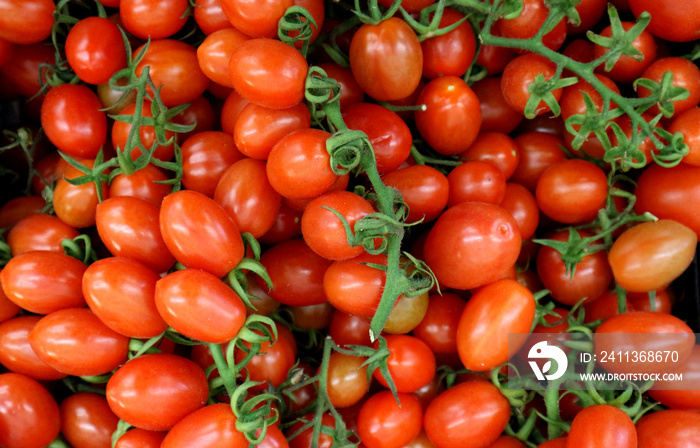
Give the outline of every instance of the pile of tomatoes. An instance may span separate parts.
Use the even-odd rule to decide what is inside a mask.
[[[472,448],[501,447],[691,447],[700,444],[700,351],[693,338],[700,320],[679,277],[693,264],[700,228],[700,71],[698,65],[699,0],[471,0],[261,0],[7,0],[0,3],[0,120],[4,136],[0,152],[0,442],[1,448],[262,447]],[[685,376],[683,385],[622,383],[608,391],[567,378],[548,391],[509,389],[507,380],[527,368],[527,355],[509,334],[594,334],[639,333],[688,335],[669,344],[660,336],[654,349],[677,353],[681,361],[655,367]]]

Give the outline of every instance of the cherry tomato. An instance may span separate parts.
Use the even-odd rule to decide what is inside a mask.
[[[41,69],[41,64],[55,65],[55,54],[52,48],[41,43],[27,45],[16,46],[11,59],[0,68],[0,72],[21,95],[28,98],[32,97],[40,91],[40,79],[44,79],[46,74],[46,69]],[[38,72],[41,76],[36,76]]]
[[[0,359],[0,363],[11,372],[19,373],[36,380],[52,380],[64,378],[66,374],[62,373],[51,367],[39,358],[31,347],[28,340],[28,336],[30,332],[41,318],[41,316],[19,316],[8,320],[0,324]]]
[[[489,77],[476,82],[472,85],[472,89],[478,98],[480,105],[482,120],[480,130],[482,133],[491,132],[498,132],[506,134],[515,130],[522,120],[523,116],[521,112],[513,108],[506,102],[501,89],[501,77]]]
[[[305,82],[308,69],[308,64],[302,55],[294,48],[277,40],[262,38],[258,38],[242,42],[232,53],[229,64],[229,71],[232,85],[240,95],[253,103],[272,108],[287,108],[296,105],[303,99]]]
[[[98,205],[96,217],[97,231],[108,250],[115,256],[130,258],[142,263],[159,273],[168,270],[175,262],[175,258],[170,251],[161,232],[161,226],[158,207],[138,198],[125,196],[108,199]],[[163,200],[164,204],[168,199]]]
[[[259,38],[272,38],[277,37],[278,23],[288,8],[294,5],[293,0],[284,0],[280,1],[268,0],[260,2],[252,2],[241,0],[221,0],[221,6],[224,13],[234,27],[249,36]]]
[[[578,413],[572,423],[567,440],[566,448],[591,448],[605,446],[613,446],[623,448],[632,448],[637,447],[637,435],[634,424],[628,415],[619,409],[610,405],[605,404],[589,406]]]
[[[43,448],[49,445],[60,432],[60,415],[58,406],[52,395],[38,382],[24,375],[15,373],[5,373],[0,375],[0,427],[7,428],[0,432],[0,445],[9,448]]]
[[[270,245],[285,241],[301,235],[301,212],[295,210],[282,202],[271,228],[267,232],[258,239],[259,242]]]
[[[480,130],[481,116],[481,110],[477,96],[461,78],[453,76],[443,76],[430,81],[422,90],[417,100],[417,104],[424,104],[426,109],[415,112],[415,122],[420,134],[433,149],[442,155],[455,155],[467,150],[475,140]]]
[[[380,300],[386,279],[386,272],[366,264],[386,265],[387,260],[385,255],[374,255],[365,253],[356,257],[344,260],[335,261],[330,265],[325,273],[323,281],[323,289],[328,300],[336,309],[352,315],[371,318],[375,313]]]
[[[172,190],[172,186],[161,182],[167,181],[168,177],[161,169],[152,164],[149,164],[128,176],[123,173],[116,176],[112,180],[109,187],[109,198],[125,196],[140,198],[158,207],[159,207],[162,201]]]
[[[132,428],[119,438],[113,448],[160,448],[164,438],[167,434],[166,432],[154,431],[150,431],[138,428]]]
[[[38,43],[50,36],[54,21],[53,14],[56,8],[54,2],[50,0],[13,0],[4,2],[0,6],[0,38],[19,44],[29,44]]]
[[[549,14],[549,9],[544,0],[523,0],[523,11],[516,17],[511,19],[500,19],[498,31],[505,37],[519,39],[525,39],[533,37],[543,25]],[[547,47],[553,50],[558,50],[561,46],[566,38],[567,30],[566,20],[562,18],[553,29],[543,36],[542,41]]]
[[[434,399],[425,411],[424,420],[424,429],[430,440],[437,448],[473,448],[487,446],[498,438],[505,428],[510,418],[510,407],[507,400],[496,387],[489,382],[481,381],[469,381],[455,386],[443,392]]]
[[[125,364],[114,373],[107,383],[106,396],[111,409],[121,419],[138,428],[156,431],[168,430],[185,417],[203,406],[208,398],[208,387],[206,377],[202,369],[193,362],[185,358],[169,354],[146,354],[132,360]]]
[[[106,18],[96,17],[88,17],[81,20],[71,28],[66,39],[65,46],[66,57],[71,68],[84,82],[95,85],[107,82],[116,71],[126,67],[126,53],[121,34],[118,27]]]
[[[62,253],[46,251],[33,251],[14,256],[0,272],[0,281],[4,292],[8,299],[28,311],[39,314],[47,314],[61,309],[85,306],[85,302],[81,288],[81,279],[87,267],[79,261]]]
[[[429,297],[428,307],[425,316],[418,326],[413,330],[413,334],[427,344],[435,354],[442,354],[457,353],[457,330],[461,315],[466,303],[461,297],[453,293],[446,292],[441,295],[431,294]]]
[[[498,132],[483,132],[483,128],[473,144],[465,151],[460,154],[460,157],[469,161],[473,161],[488,162],[496,166],[507,180],[511,177],[516,168],[519,163],[520,155],[519,147],[515,141],[505,134]]]
[[[656,58],[657,52],[657,45],[653,35],[649,31],[645,29],[631,43],[636,50],[642,53],[641,57],[632,58],[631,56],[623,54],[619,58],[610,71],[606,71],[608,77],[617,82],[630,82],[640,77],[647,68],[653,63]],[[597,59],[611,50],[596,44],[594,47],[594,57]],[[609,38],[612,36],[612,28],[608,25],[599,35]],[[626,31],[634,26],[634,22],[621,21],[622,28]],[[596,68],[601,73],[604,69],[604,63]]]
[[[618,298],[617,293],[613,290],[608,290],[598,297],[592,300],[588,300],[584,302],[583,307],[585,311],[584,322],[588,323],[599,320],[606,320],[611,317],[615,316],[619,314]],[[636,311],[635,307],[629,299],[629,296],[625,299],[627,312]]]
[[[382,179],[385,185],[398,189],[409,208],[409,212],[406,219],[406,223],[413,223],[418,221],[429,222],[437,218],[447,205],[449,190],[449,182],[444,174],[436,169],[426,165],[414,165],[393,171],[385,175]]]
[[[5,229],[11,228],[28,215],[41,213],[46,204],[45,200],[39,196],[22,196],[8,200],[1,208],[0,206],[0,228]]]
[[[516,183],[507,183],[503,200],[498,204],[503,208],[509,212],[517,222],[520,233],[523,240],[529,239],[535,232],[539,223],[539,208],[535,196],[525,187]]]
[[[211,80],[223,86],[229,87],[233,87],[229,74],[229,60],[234,49],[243,42],[251,38],[237,29],[232,27],[227,27],[222,29],[211,32],[197,48],[197,57],[200,69]]]
[[[335,352],[330,355],[328,366],[327,385],[327,392],[331,403],[337,408],[342,408],[351,406],[357,403],[367,394],[369,387],[367,376],[367,366],[361,365],[367,360],[364,358]]]
[[[310,116],[309,111],[305,104],[301,103],[286,109],[274,109],[250,103],[241,110],[233,130],[234,141],[239,151],[249,157],[260,159],[267,159],[274,145],[281,139],[292,132],[310,127]]]
[[[542,56],[535,54],[526,54],[517,57],[508,63],[503,72],[501,80],[501,87],[504,98],[511,107],[519,112],[523,113],[531,95],[529,91],[529,87],[534,81],[537,76],[542,75],[546,81],[554,77],[556,70],[556,65],[552,62]],[[550,107],[542,100],[535,108],[535,114],[539,115],[550,111]],[[560,98],[563,90],[560,88],[551,92],[557,102]]]
[[[187,0],[120,0],[118,7],[121,21],[125,29],[134,35],[142,39],[159,39],[171,36],[182,28],[187,20],[186,12],[188,5]]]
[[[398,392],[412,393],[427,385],[435,375],[435,357],[428,345],[414,336],[400,334],[398,335],[389,335],[385,337],[389,354],[387,361],[387,367],[390,375]],[[378,368],[373,374],[380,384],[388,388],[388,381]]]
[[[637,448],[666,448],[686,446],[691,446],[697,443],[698,437],[700,437],[700,415],[694,412],[679,410],[665,410],[657,412],[648,413],[636,422],[636,429],[638,441]]]
[[[61,426],[61,433],[74,448],[84,448],[111,447],[111,435],[116,430],[119,419],[111,410],[104,396],[94,393],[84,392],[71,395],[60,404]]]
[[[155,296],[156,283],[160,278],[160,274],[138,261],[121,257],[102,258],[90,265],[83,275],[82,286],[85,299],[90,308],[104,324],[116,332],[132,338],[149,338],[157,336],[166,330],[167,325],[159,314],[155,304]]]
[[[355,103],[364,102],[365,93],[355,79],[352,71],[348,68],[343,67],[335,63],[334,62],[314,64],[325,71],[329,78],[335,79],[340,84],[340,99],[339,99],[341,110],[350,105]]]
[[[582,0],[575,8],[579,16],[580,22],[578,25],[574,25],[569,21],[567,21],[567,34],[570,35],[584,33],[598,23],[601,17],[605,14],[607,3],[605,0]]]
[[[368,448],[399,448],[404,446],[416,437],[421,430],[423,413],[418,398],[411,394],[398,393],[398,401],[390,391],[383,391],[375,394],[362,404],[358,417],[358,433],[363,444]]]
[[[7,234],[7,242],[12,252],[13,256],[23,253],[36,250],[49,251],[64,253],[60,243],[65,239],[72,239],[78,236],[79,232],[72,227],[64,223],[55,216],[38,213],[28,215],[20,220]]]
[[[369,338],[370,319],[343,312],[336,309],[333,315],[328,331],[329,336],[331,336],[336,344],[341,347],[349,345],[358,345],[371,346],[370,336]]]
[[[543,172],[549,167],[566,159],[566,155],[561,148],[564,144],[563,140],[557,136],[541,132],[527,132],[518,136],[514,139],[519,149],[519,153],[520,159],[513,174],[509,180],[523,185],[533,192],[535,192],[537,183]]]
[[[266,342],[260,344],[260,351],[245,365],[245,371],[251,381],[263,382],[262,386],[257,386],[253,389],[262,390],[268,386],[268,382],[273,386],[278,386],[287,379],[287,373],[294,365],[296,361],[296,343],[292,334],[284,326],[278,326],[278,338],[274,343]],[[235,362],[240,363],[247,355],[243,350],[237,349],[234,354]],[[247,342],[242,343],[250,350],[251,344]]]
[[[423,56],[420,44],[415,33],[408,24],[398,17],[392,17],[375,25],[365,24],[355,33],[352,39],[349,52],[350,66],[355,77],[362,90],[374,99],[382,101],[398,100],[409,96],[418,85],[422,74]]]
[[[388,334],[396,334],[400,335],[405,334],[413,330],[422,320],[427,310],[428,302],[428,292],[412,297],[407,297],[402,294],[396,301],[386,321],[383,331]]]
[[[123,151],[126,147],[130,132],[132,128],[131,124],[115,120],[112,128],[111,139],[113,148]],[[148,151],[156,143],[156,134],[153,126],[141,126],[139,130],[139,141]],[[172,143],[168,145],[157,145],[153,153],[154,158],[164,161],[168,161],[172,159],[174,155],[174,147]],[[151,102],[146,99],[143,104],[142,113],[142,117],[152,117]],[[119,115],[133,115],[135,111],[135,104],[131,104],[122,110]],[[134,160],[143,154],[139,148],[134,148],[129,155]],[[165,131],[165,138],[169,140],[176,135],[171,131]]]
[[[425,39],[421,44],[423,56],[423,76],[430,79],[440,76],[462,76],[467,70],[471,64],[476,52],[476,40],[472,29],[468,21],[463,21],[460,25],[445,34]],[[439,24],[440,29],[449,26],[463,19],[464,15],[451,8],[445,8]]]
[[[84,175],[83,172],[69,165],[64,172],[63,178],[59,178],[56,184],[53,195],[53,200],[54,212],[59,219],[68,225],[75,228],[85,228],[95,225],[96,221],[96,209],[99,202],[97,194],[97,188],[94,182],[78,185],[71,184],[65,179],[73,179]],[[106,182],[101,182],[100,185],[103,201],[109,197]],[[94,165],[94,160],[90,159],[79,159],[78,162],[91,169]]]
[[[160,228],[166,246],[179,262],[189,268],[204,270],[222,278],[239,263],[244,255],[243,242],[235,222],[224,209],[211,199],[198,192],[182,190],[165,197],[160,210]]]
[[[497,205],[474,202],[466,202],[450,208],[440,216],[429,233],[425,245],[425,260],[431,268],[442,285],[458,289],[470,289],[490,283],[500,278],[514,265],[520,251],[521,239],[516,221],[507,211]]]
[[[194,446],[203,448],[225,446],[233,448],[243,448],[250,445],[243,433],[237,430],[235,424],[236,418],[229,404],[217,403],[200,408],[188,415],[177,423],[168,433],[160,446],[164,448],[182,448]]]
[[[688,60],[680,57],[668,57],[655,60],[640,76],[660,83],[663,75],[667,71],[673,72],[673,85],[682,87],[689,91],[689,95],[687,99],[673,101],[674,112],[673,116],[677,116],[685,111],[697,106],[700,101],[700,70],[695,64]],[[650,91],[642,86],[639,86],[637,93],[640,98],[647,97],[651,95]],[[649,112],[655,115],[660,112],[656,104],[649,109]]]
[[[448,176],[448,180],[450,187],[448,201],[448,208],[463,202],[475,201],[494,204],[499,204],[504,199],[506,188],[506,180],[499,168],[489,162],[475,161],[467,161],[453,169]]]
[[[187,189],[199,192],[209,197],[213,197],[217,185],[226,168],[244,157],[237,148],[232,137],[224,132],[216,131],[204,131],[186,139],[181,147],[183,162],[183,184]]]
[[[660,380],[656,381],[648,393],[653,399],[672,409],[685,410],[692,410],[696,411],[700,410],[700,345],[695,345],[690,356],[684,363],[680,363],[669,370],[668,373],[683,374],[682,381],[668,381]]]
[[[651,0],[628,0],[629,6],[634,15],[638,16],[644,11],[648,11],[651,16],[651,21],[648,26],[647,31],[660,38],[674,42],[685,42],[697,39],[697,34],[700,29],[700,20],[694,12],[700,6],[700,2],[696,0],[691,0],[678,5],[677,7],[673,7],[663,2],[658,2]]]

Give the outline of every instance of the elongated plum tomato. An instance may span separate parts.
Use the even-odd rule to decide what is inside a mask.
[[[162,443],[161,448],[184,448],[188,447],[209,448],[224,447],[241,448],[246,447],[250,444],[243,433],[236,429],[236,418],[229,404],[223,403],[216,403],[196,410],[178,422],[168,433]]]
[[[229,60],[234,49],[243,42],[251,38],[237,29],[232,27],[215,31],[207,36],[197,49],[197,57],[200,68],[209,79],[225,87],[232,87],[229,71]]]
[[[687,411],[670,409],[647,414],[637,421],[636,428],[638,440],[638,448],[662,448],[691,447],[696,444],[700,437],[700,413]]]
[[[306,75],[308,71],[308,65],[301,53],[294,48],[277,40],[263,38],[247,40],[236,47],[231,56],[229,63],[229,72],[232,86],[243,97],[253,103],[275,109],[292,107],[300,102],[304,96]]]
[[[218,278],[207,272],[195,269],[185,269],[168,274],[156,283],[155,292],[155,304],[161,316],[172,328],[186,336],[200,341],[221,344],[229,341],[235,337],[245,321],[246,314],[243,302],[229,286]]]
[[[40,359],[53,368],[68,375],[81,376],[102,375],[115,369],[125,361],[128,349],[129,338],[115,332],[102,323],[96,315],[86,308],[69,308],[54,312],[42,318],[34,327],[29,334],[29,343]],[[95,350],[85,350],[85,347],[90,347]]]
[[[29,344],[28,336],[30,332],[41,318],[41,316],[29,315],[24,316],[18,316],[8,320],[0,324],[0,359],[0,363],[10,371],[28,376],[36,380],[54,380],[63,378],[67,375],[62,373],[51,367],[39,358]]]
[[[513,266],[520,252],[521,238],[516,221],[506,210],[497,205],[474,202],[465,202],[457,205],[449,209],[440,216],[429,233],[424,248],[425,260],[434,272],[440,284],[457,289],[469,289],[491,283],[500,278]]]
[[[119,419],[110,409],[105,397],[101,394],[88,392],[80,392],[69,396],[63,400],[60,406],[61,424],[61,433],[73,448],[86,448],[111,446],[111,435],[116,431]]]
[[[422,411],[420,401],[415,395],[406,393],[398,393],[396,399],[390,391],[386,390],[375,394],[365,401],[360,409],[357,420],[359,437],[368,448],[396,448],[403,447],[417,436],[421,429]]]
[[[634,423],[625,412],[613,406],[605,404],[603,405],[595,405],[587,407],[577,414],[572,423],[566,444],[566,448],[587,448],[608,447],[631,448],[637,447],[637,435]]]
[[[695,254],[697,243],[697,235],[691,229],[676,221],[664,219],[657,221],[643,223],[629,229],[620,235],[611,248],[608,257],[616,282],[624,289],[634,292],[645,292],[663,288],[685,271],[692,261]]]
[[[112,411],[121,419],[139,428],[155,431],[168,430],[184,417],[205,405],[209,392],[205,373],[198,365],[186,358],[172,354],[158,353],[143,355],[130,361],[117,370],[107,383],[106,396]]]
[[[424,418],[424,429],[431,442],[438,448],[479,448],[488,446],[499,437],[509,421],[510,415],[510,407],[508,401],[494,385],[485,381],[469,381],[457,385],[439,394],[426,408]],[[447,426],[444,422],[451,422]]]
[[[222,278],[239,263],[244,255],[243,242],[236,224],[223,208],[211,199],[198,192],[182,190],[165,197],[160,210],[160,227],[165,244],[178,261],[189,268],[201,269]]]
[[[353,37],[351,42],[349,54],[351,70],[362,90],[376,100],[389,101],[402,99],[409,96],[417,87],[421,78],[423,61],[422,50],[416,34],[406,22],[397,17],[392,17],[376,25],[366,24],[360,27]]]
[[[475,371],[487,371],[504,363],[521,348],[509,340],[508,333],[529,333],[535,317],[535,301],[533,295],[528,289],[512,279],[501,279],[482,288],[471,297],[462,312],[457,331],[457,345],[460,358],[466,368]]]

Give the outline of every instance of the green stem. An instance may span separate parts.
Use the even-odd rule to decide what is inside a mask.
[[[230,396],[235,392],[236,386],[236,379],[233,371],[229,367],[223,354],[221,344],[207,343],[209,347],[216,366],[228,394]]]

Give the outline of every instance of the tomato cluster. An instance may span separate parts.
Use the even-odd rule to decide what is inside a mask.
[[[2,448],[81,447],[317,447],[418,448],[695,446],[700,437],[700,352],[694,338],[700,314],[679,315],[678,308],[694,298],[679,279],[694,261],[700,228],[700,70],[697,66],[700,1],[605,0],[370,0],[366,2],[310,0],[107,0],[101,1],[8,0],[0,3],[0,89],[3,135],[0,158],[0,441]],[[679,363],[658,362],[653,366],[684,376],[682,391],[666,382],[621,385],[610,391],[566,377],[552,390],[527,392],[507,386],[529,363],[518,334],[543,339],[541,333],[563,336],[570,360],[582,351],[581,338],[607,337],[605,351],[630,350],[628,333],[659,335],[649,349],[676,352]],[[608,372],[634,373],[641,365],[626,361]]]

